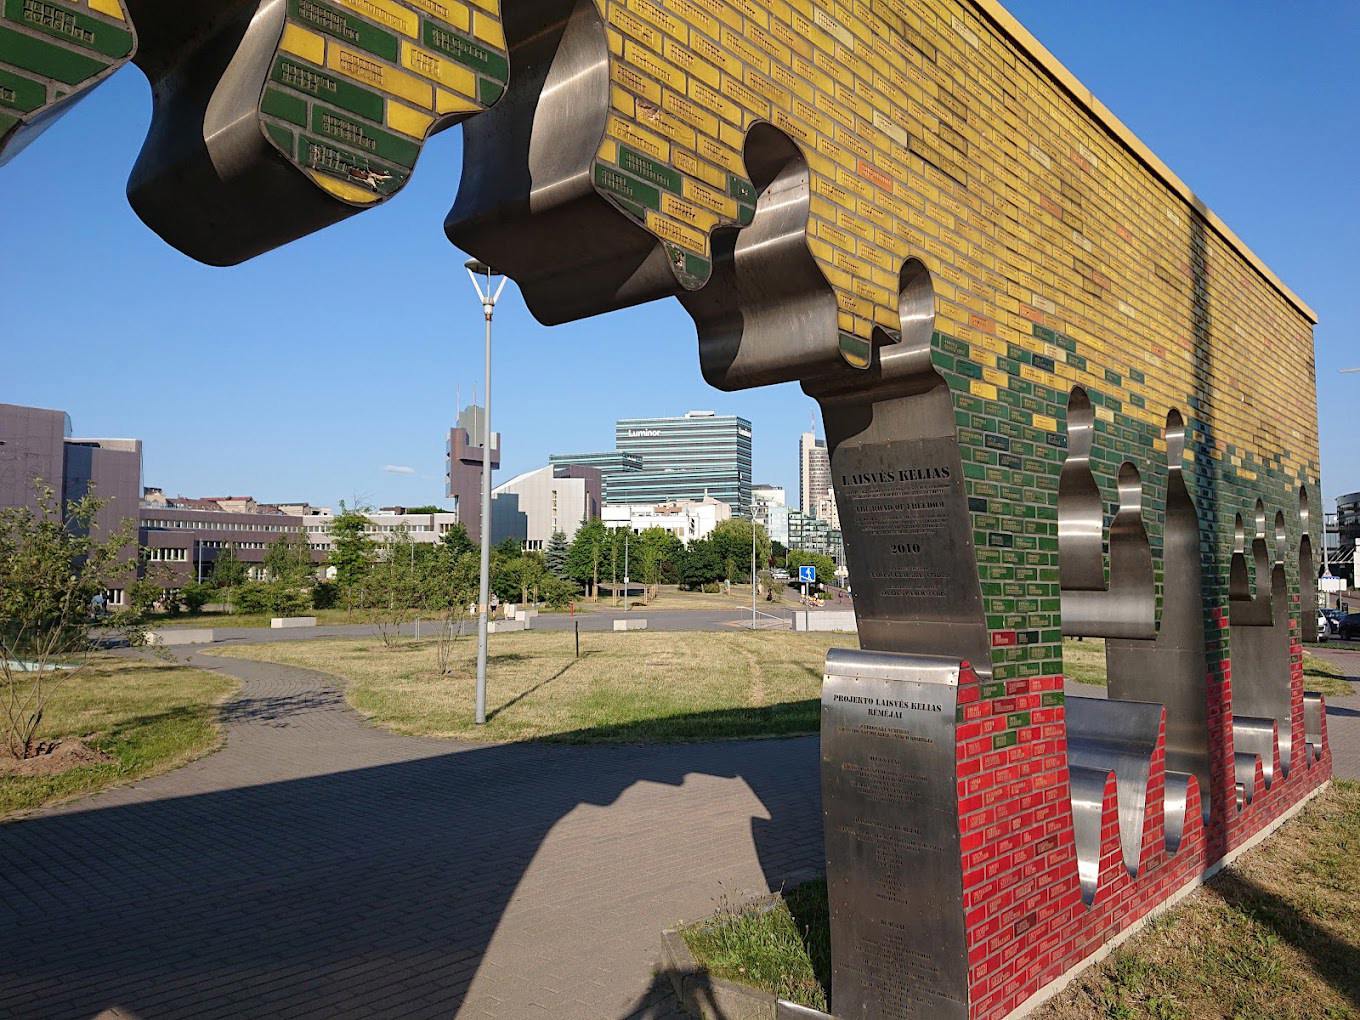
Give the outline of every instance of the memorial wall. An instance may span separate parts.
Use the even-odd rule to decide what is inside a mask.
[[[156,115],[128,190],[137,213],[170,244],[209,264],[234,264],[395,196],[430,133],[462,122],[465,161],[445,230],[457,245],[515,279],[535,316],[551,324],[674,295],[695,319],[704,378],[726,390],[796,380],[822,407],[863,648],[830,656],[823,702],[823,793],[833,933],[833,1006],[840,1017],[1001,1017],[1020,1006],[1299,803],[1331,775],[1322,701],[1302,694],[1301,643],[1311,637],[1321,508],[1311,310],[994,0],[204,0],[188,13],[162,0],[5,0],[0,26],[0,160],[11,158],[51,117],[120,63],[134,58],[153,81]],[[1106,638],[1109,700],[1063,694],[1063,636]]]

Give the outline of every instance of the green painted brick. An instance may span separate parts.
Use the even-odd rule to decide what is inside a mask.
[[[329,104],[359,115],[376,123],[383,123],[385,105],[383,97],[344,80],[288,58],[284,57],[277,60],[271,76],[274,81],[307,95],[324,100]]]
[[[82,49],[113,59],[121,59],[131,55],[134,45],[133,37],[130,32],[50,0],[4,0],[4,14],[7,19],[26,28],[40,32]],[[9,54],[8,46],[0,46],[0,53]]]
[[[503,84],[509,81],[509,65],[506,57],[426,17],[423,21],[422,37],[425,44],[431,48],[478,72]]]
[[[260,108],[263,113],[285,120],[304,128],[307,126],[307,102],[298,95],[273,87],[265,89]],[[288,139],[291,150],[291,132]]]
[[[620,168],[650,184],[678,195],[682,193],[682,177],[678,172],[627,146],[621,145],[618,148],[618,164]]]
[[[72,86],[83,83],[107,69],[109,63],[40,40],[0,25],[0,51],[6,62],[23,70],[51,78]]]
[[[386,131],[380,130],[364,122],[318,105],[312,108],[311,130],[359,152],[398,164],[409,169],[413,167],[421,151],[419,144]]]
[[[605,164],[596,162],[594,176],[596,185],[614,195],[641,206],[655,210],[660,209],[660,194],[657,188],[649,184],[644,183]]]
[[[43,105],[46,100],[47,89],[42,83],[28,79],[0,68],[0,106],[26,113],[37,109]]]
[[[370,23],[320,0],[289,0],[288,8],[291,16],[309,27],[394,63],[398,61],[398,41],[396,36]]]

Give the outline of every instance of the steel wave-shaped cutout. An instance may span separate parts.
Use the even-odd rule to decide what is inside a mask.
[[[1161,743],[1164,711],[1162,705],[1091,698],[1071,697],[1065,702],[1073,819],[1079,879],[1084,903],[1093,904],[1098,891],[1101,860],[1101,842],[1106,788],[1112,777],[1116,793],[1119,840],[1124,867],[1131,879],[1139,876],[1150,781],[1155,754]],[[1178,850],[1185,830],[1190,777],[1180,777],[1176,783],[1166,783],[1163,816],[1165,850],[1173,854]]]
[[[404,187],[429,136],[488,108],[501,97],[510,75],[498,0],[199,0],[121,0],[130,40],[124,59],[132,58],[150,79],[154,104],[152,124],[128,185],[129,200],[140,218],[166,241],[194,259],[213,265],[236,264],[382,202]],[[0,64],[9,63],[12,31],[0,24]],[[45,0],[3,0],[9,8],[49,7]],[[113,0],[88,0],[92,7],[113,11]],[[5,95],[4,69],[0,66],[0,99]],[[85,91],[107,75],[89,77]]]
[[[0,0],[0,167],[8,162],[93,88],[99,85],[132,57],[138,40],[124,0]]]

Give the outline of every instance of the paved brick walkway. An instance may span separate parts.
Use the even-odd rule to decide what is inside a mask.
[[[672,1016],[671,996],[654,973],[662,926],[708,913],[723,894],[740,899],[821,864],[816,742],[813,738],[662,747],[463,746],[393,736],[359,722],[326,679],[314,673],[246,660],[194,659],[242,678],[242,695],[228,707],[229,733],[224,750],[170,774],[0,827],[0,1017],[146,1017],[340,1016],[620,1018]]]
[[[1347,697],[1332,696],[1326,698],[1328,718],[1328,735],[1333,754],[1333,775],[1338,778],[1360,780],[1360,694]],[[1310,647],[1310,651],[1344,670],[1347,678],[1354,684],[1360,683],[1360,648],[1352,643],[1334,642],[1327,646]]]

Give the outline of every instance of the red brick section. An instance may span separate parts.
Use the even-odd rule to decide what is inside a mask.
[[[1202,825],[1201,793],[1192,777],[1184,836],[1175,855],[1165,851],[1164,802],[1164,718],[1150,773],[1138,876],[1127,874],[1119,842],[1116,786],[1111,777],[1104,792],[1099,884],[1094,903],[1088,907],[1081,899],[1072,823],[1062,676],[1053,676],[983,683],[968,663],[961,672],[956,746],[964,905],[968,943],[970,1015],[975,1020],[1003,1018],[1036,991],[1089,956],[1249,838],[1331,776],[1331,754],[1324,723],[1322,758],[1309,767],[1304,740],[1301,645],[1295,639],[1291,664],[1295,765],[1287,781],[1278,772],[1270,790],[1265,790],[1259,765],[1252,802],[1237,810],[1231,732],[1231,670],[1226,654],[1226,618],[1215,612],[1224,651],[1221,669],[1209,673],[1210,733],[1217,749],[1211,771],[1215,788],[1210,826]]]

